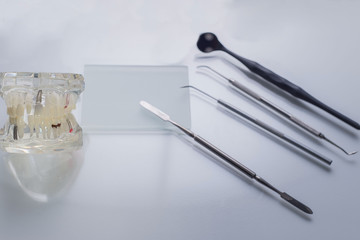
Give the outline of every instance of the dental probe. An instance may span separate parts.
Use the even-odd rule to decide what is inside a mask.
[[[216,71],[210,67],[205,65],[201,65],[196,68],[206,68],[210,70],[214,73],[226,80],[234,87],[237,89],[235,90],[240,90],[253,98],[258,101],[262,103],[266,106],[280,114],[282,116],[288,119],[295,124],[299,126],[303,129],[307,131],[317,137],[326,141],[339,149],[348,155],[353,155],[357,153],[359,151],[355,151],[349,152],[347,151],[343,148],[329,139],[322,133],[313,128],[296,117],[278,106],[263,97],[256,93],[237,81],[234,80],[226,77],[220,73]]]
[[[177,127],[187,135],[194,139],[198,143],[225,161],[233,167],[240,171],[250,178],[255,180],[273,191],[279,194],[281,198],[288,202],[299,209],[308,214],[313,214],[313,212],[310,208],[305,205],[284,192],[282,192],[276,188],[259,176],[253,171],[248,168],[233,158],[204,139],[198,135],[187,129],[170,119],[170,116],[161,111],[150,104],[144,101],[140,101],[140,105],[149,111],[156,115],[163,120],[168,122]]]
[[[289,143],[307,153],[315,157],[325,163],[329,165],[331,165],[332,161],[323,156],[306,146],[296,141],[287,136],[283,133],[263,122],[251,116],[237,108],[226,102],[222,100],[218,99],[215,98],[203,91],[193,86],[184,86],[181,88],[192,88],[198,91],[208,97],[214,100],[220,105],[226,109],[238,115],[255,124],[273,134]]]

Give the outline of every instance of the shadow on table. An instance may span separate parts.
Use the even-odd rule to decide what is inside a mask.
[[[74,183],[82,166],[84,158],[83,148],[72,152],[67,151],[36,154],[30,154],[10,153],[2,152],[1,155],[11,179],[16,182],[16,184],[27,196],[36,201],[46,203],[65,194]]]

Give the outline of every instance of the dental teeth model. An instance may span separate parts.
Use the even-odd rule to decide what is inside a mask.
[[[46,73],[0,73],[0,94],[6,104],[8,119],[2,131],[2,136],[0,136],[0,148],[8,152],[21,153],[37,153],[53,151],[72,150],[76,149],[82,146],[82,130],[72,113],[75,108],[78,97],[83,90],[85,85],[82,75],[76,74]]]

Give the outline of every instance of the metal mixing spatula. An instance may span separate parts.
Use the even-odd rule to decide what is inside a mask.
[[[187,135],[192,138],[198,143],[225,161],[233,167],[240,171],[250,178],[255,180],[273,191],[280,195],[280,197],[299,209],[308,214],[313,214],[313,212],[310,208],[305,205],[284,192],[282,192],[276,188],[259,176],[254,172],[236,160],[207,141],[203,138],[189,130],[180,125],[174,121],[170,119],[170,116],[148,103],[144,101],[140,101],[140,105],[157,116],[163,120],[168,122],[172,124],[181,130]]]

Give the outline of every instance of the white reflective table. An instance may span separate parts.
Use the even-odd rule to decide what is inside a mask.
[[[11,162],[19,177],[14,179],[6,154],[2,153],[0,172],[0,239],[179,239],[358,239],[360,235],[358,224],[360,195],[358,184],[360,180],[360,154],[349,158],[328,143],[316,139],[242,95],[228,89],[225,82],[197,72],[196,65],[208,65],[227,76],[235,79],[307,122],[350,151],[360,149],[360,132],[307,103],[296,100],[262,80],[248,73],[242,65],[222,54],[203,55],[197,50],[195,44],[199,34],[206,31],[213,31],[226,46],[238,54],[258,62],[300,86],[335,109],[360,122],[359,44],[360,34],[357,24],[360,20],[358,1],[326,1],[287,3],[280,1],[134,1],[65,1],[51,2],[41,0],[34,3],[9,2],[1,4],[0,71],[82,72],[85,64],[142,65],[158,65],[177,64],[189,66],[189,83],[215,96],[228,101],[333,160],[332,166],[328,167],[242,120],[223,112],[207,99],[190,90],[192,130],[240,161],[280,189],[292,195],[313,209],[313,216],[302,214],[271,192],[226,166],[184,138],[175,134],[146,134],[84,135],[84,148],[73,158],[50,162],[43,161],[26,165],[18,165],[16,159]],[[36,201],[24,188],[44,192]],[[81,119],[81,109],[80,105],[76,116]]]

